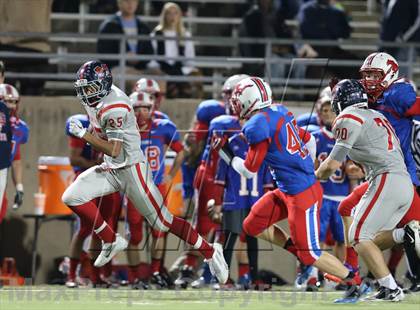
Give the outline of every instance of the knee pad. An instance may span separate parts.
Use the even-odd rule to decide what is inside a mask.
[[[64,204],[68,206],[71,206],[73,201],[73,195],[72,191],[69,186],[69,188],[66,189],[62,195],[61,199]]]
[[[263,230],[259,227],[253,222],[253,218],[252,213],[246,217],[243,223],[242,229],[243,227],[243,232],[247,235],[254,237],[261,233]]]

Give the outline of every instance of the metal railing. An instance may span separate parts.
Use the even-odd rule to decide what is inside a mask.
[[[60,65],[80,64],[90,59],[112,60],[117,61],[122,73],[119,80],[119,86],[124,86],[127,80],[137,80],[139,76],[126,74],[128,61],[163,61],[171,60],[184,62],[191,61],[199,68],[212,68],[212,74],[205,76],[157,76],[149,75],[149,77],[168,81],[181,82],[196,82],[211,83],[214,92],[218,92],[225,78],[222,74],[229,74],[240,69],[243,64],[259,64],[265,67],[265,77],[275,87],[299,86],[318,87],[321,81],[315,79],[307,79],[300,77],[271,77],[271,64],[295,66],[300,65],[323,66],[360,67],[362,60],[308,59],[287,58],[273,57],[272,50],[273,45],[298,45],[306,43],[315,46],[349,46],[358,47],[362,50],[366,50],[366,45],[373,48],[378,46],[403,48],[409,51],[407,61],[400,62],[400,67],[407,69],[407,78],[412,79],[415,66],[415,49],[420,47],[420,44],[410,43],[369,42],[363,43],[346,40],[336,41],[271,39],[263,38],[237,38],[215,37],[197,37],[185,38],[181,40],[190,40],[199,44],[225,47],[230,46],[234,47],[240,44],[261,44],[261,48],[265,48],[265,56],[261,58],[249,58],[225,56],[198,56],[194,58],[187,58],[182,56],[169,58],[165,56],[153,55],[127,55],[126,50],[126,43],[128,39],[150,40],[149,36],[142,35],[138,36],[131,36],[116,34],[99,35],[95,34],[87,34],[79,35],[72,33],[0,33],[0,37],[12,37],[37,38],[45,40],[51,39],[68,43],[72,38],[80,42],[84,40],[111,39],[120,41],[120,54],[112,54],[56,52],[46,53],[24,53],[0,51],[0,59],[20,58],[47,59],[50,63]],[[74,80],[75,72],[60,72],[53,73],[23,72],[8,72],[7,76],[13,78],[27,78],[53,80]],[[179,40],[179,39],[158,36],[155,40]]]
[[[106,14],[90,14],[83,11],[77,13],[52,13],[50,17],[54,21],[78,21],[78,33],[86,33],[86,23],[94,21],[98,22],[103,21],[113,15]],[[182,18],[189,28],[193,28],[193,25],[197,24],[218,25],[226,25],[232,27],[232,35],[237,35],[238,28],[242,21],[242,18],[214,17],[186,16]],[[350,26],[355,29],[360,28],[364,28],[378,30],[380,26],[378,21],[350,21]],[[157,16],[140,15],[137,17],[144,22],[158,24],[161,17]],[[286,21],[286,25],[293,27],[298,27],[298,21],[291,19]]]

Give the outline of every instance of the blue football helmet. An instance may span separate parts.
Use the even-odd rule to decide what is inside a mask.
[[[85,104],[91,107],[95,106],[101,101],[110,93],[112,85],[112,77],[111,72],[108,68],[107,65],[99,61],[89,61],[82,65],[79,69],[77,73],[77,79],[74,85],[77,93],[77,97]]]
[[[332,98],[331,103],[332,109],[337,115],[346,108],[350,106],[363,107],[368,107],[368,97],[366,92],[362,84],[358,80],[352,79],[346,79],[337,83],[332,90]]]

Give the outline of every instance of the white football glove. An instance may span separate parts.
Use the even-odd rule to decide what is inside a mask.
[[[87,130],[83,126],[81,122],[77,119],[71,119],[69,125],[69,132],[73,135],[79,138],[83,138]]]

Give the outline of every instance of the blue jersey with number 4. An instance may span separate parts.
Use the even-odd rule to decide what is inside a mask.
[[[323,188],[324,192],[324,197],[333,200],[340,201],[348,195],[350,187],[349,180],[345,172],[345,164],[343,163],[341,167],[333,174],[326,180],[321,180],[321,184]],[[316,154],[317,158],[320,163],[326,159],[332,150],[335,144],[335,141],[333,133],[329,131],[324,127],[321,127],[321,129],[317,131],[312,133],[316,140]]]
[[[223,199],[223,210],[235,210],[251,208],[254,204],[264,193],[264,188],[269,188],[273,187],[273,180],[271,175],[267,166],[263,163],[258,172],[253,178],[247,179],[235,171],[232,167],[228,165],[222,160],[220,160],[218,166],[215,178],[215,183],[223,185],[225,187]],[[237,134],[230,140],[229,145],[235,155],[244,159],[246,155],[248,148],[247,142],[243,136]]]
[[[265,140],[269,140],[270,144],[264,161],[270,168],[278,187],[282,192],[294,195],[303,191],[315,183],[316,179],[314,173],[314,165],[306,147],[299,137],[298,130],[293,114],[285,108],[278,110],[274,110],[269,107],[263,109],[248,120],[243,127],[243,132],[249,144],[256,144]]]

